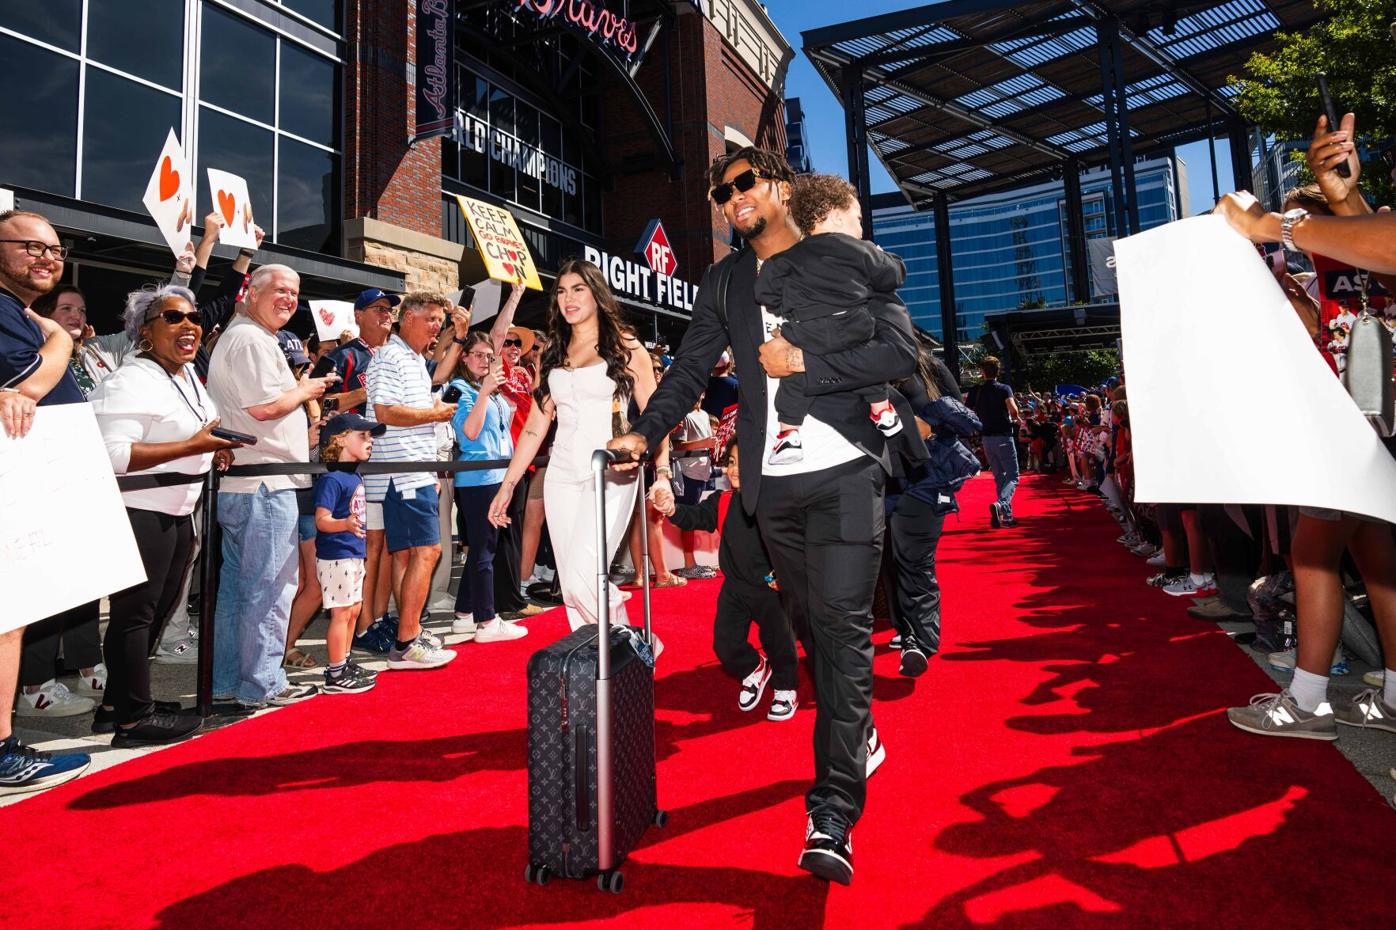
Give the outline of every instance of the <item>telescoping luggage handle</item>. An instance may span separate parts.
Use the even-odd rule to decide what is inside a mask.
[[[597,819],[598,865],[603,874],[615,866],[615,848],[613,836],[615,821],[610,637],[611,627],[609,590],[609,571],[610,555],[607,541],[605,511],[605,477],[611,463],[628,460],[623,452],[601,449],[592,455],[597,541],[598,668],[597,673]],[[643,593],[644,637],[647,645],[653,648],[650,606],[648,528],[641,522],[643,565],[636,568],[642,579]],[[637,509],[643,522],[645,494],[643,468],[637,468],[639,486]]]

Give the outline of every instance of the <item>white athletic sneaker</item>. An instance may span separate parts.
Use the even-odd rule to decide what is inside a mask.
[[[22,717],[46,717],[51,718],[77,716],[93,710],[96,705],[92,699],[75,695],[63,684],[52,679],[43,684],[37,692],[30,693],[22,689],[15,704],[15,715]]]
[[[1201,577],[1204,579],[1200,582],[1194,580],[1192,575],[1188,574],[1177,580],[1161,586],[1164,592],[1172,596],[1181,596],[1200,597],[1217,594],[1214,575],[1209,573]]]
[[[396,670],[421,670],[439,668],[451,662],[458,655],[454,651],[434,648],[420,636],[409,644],[407,648],[400,650],[395,646],[388,652],[388,668]]]
[[[80,675],[75,691],[79,695],[85,696],[95,699],[100,699],[104,694],[107,681],[107,670],[105,664],[100,662],[94,667],[92,675]]]
[[[798,707],[797,690],[774,690],[773,699],[767,714],[767,719],[773,721],[783,721],[793,719]]]
[[[497,616],[490,620],[477,626],[475,637],[475,643],[485,643],[507,641],[518,639],[528,635],[529,629],[503,620]]]
[[[886,756],[885,746],[881,741],[875,728],[873,728],[867,741],[867,752],[865,772],[865,778],[870,777],[882,764],[885,760]]]
[[[1160,550],[1146,560],[1146,564],[1153,567],[1163,567],[1167,565],[1167,560],[1162,550]]]
[[[1267,654],[1267,661],[1270,667],[1278,671],[1294,672],[1297,664],[1297,650],[1293,648]],[[1340,643],[1336,648],[1332,659],[1329,674],[1333,676],[1347,675],[1350,670]]]
[[[760,700],[772,675],[772,671],[766,658],[763,654],[756,668],[742,681],[738,699],[739,709],[744,712],[750,712]]]
[[[463,634],[467,637],[465,641],[469,641],[477,635],[478,625],[474,622],[472,614],[468,614],[456,613],[451,628],[453,634]]]

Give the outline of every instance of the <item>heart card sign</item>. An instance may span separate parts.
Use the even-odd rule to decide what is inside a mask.
[[[238,248],[256,249],[257,245],[254,229],[255,222],[246,182],[242,177],[213,168],[207,169],[213,210],[221,215],[226,224],[220,235],[220,242]]]
[[[352,302],[333,300],[310,300],[309,304],[319,338],[323,341],[338,341],[343,333],[347,330],[357,337],[359,330],[354,318],[354,306]]]
[[[180,142],[171,128],[148,183],[143,202],[175,256],[181,255],[191,240],[191,228],[194,218],[193,179]]]
[[[457,200],[474,237],[490,277],[497,280],[512,282],[522,277],[528,288],[541,291],[542,287],[535,263],[512,215],[508,210],[477,200],[457,195]]]

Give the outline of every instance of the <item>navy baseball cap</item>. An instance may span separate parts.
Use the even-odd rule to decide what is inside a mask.
[[[337,415],[329,420],[320,430],[320,440],[322,445],[332,437],[339,434],[352,431],[366,431],[375,437],[383,435],[387,428],[386,424],[374,422],[358,414],[347,413]]]
[[[378,288],[370,288],[361,292],[355,300],[354,307],[356,311],[364,309],[376,301],[386,299],[391,307],[396,307],[402,299],[396,295],[389,294]]]
[[[287,330],[280,330],[277,334],[281,349],[291,367],[308,364],[310,360],[299,337]]]

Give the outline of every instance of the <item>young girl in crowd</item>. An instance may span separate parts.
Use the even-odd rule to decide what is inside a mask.
[[[845,180],[832,175],[811,175],[799,180],[790,199],[790,213],[806,238],[764,263],[758,275],[755,292],[758,303],[783,320],[779,333],[792,344],[816,355],[827,355],[868,342],[874,334],[874,321],[867,302],[875,295],[897,301],[895,293],[905,279],[905,267],[900,258],[863,239],[863,220],[856,190]],[[800,428],[809,412],[811,401],[802,372],[781,379],[774,402],[780,428],[768,461],[772,465],[790,464],[804,460]],[[859,389],[858,394],[870,403],[870,417],[884,436],[898,433],[901,423],[888,398],[886,385]]]
[[[329,421],[321,430],[321,460],[326,463],[342,463],[344,467],[329,470],[318,478],[314,486],[316,573],[321,588],[323,606],[331,612],[327,638],[329,663],[324,673],[324,690],[327,694],[358,693],[374,688],[376,675],[350,661],[350,643],[362,604],[366,551],[366,497],[355,463],[369,460],[374,436],[381,436],[388,428],[355,414],[340,414]]]

